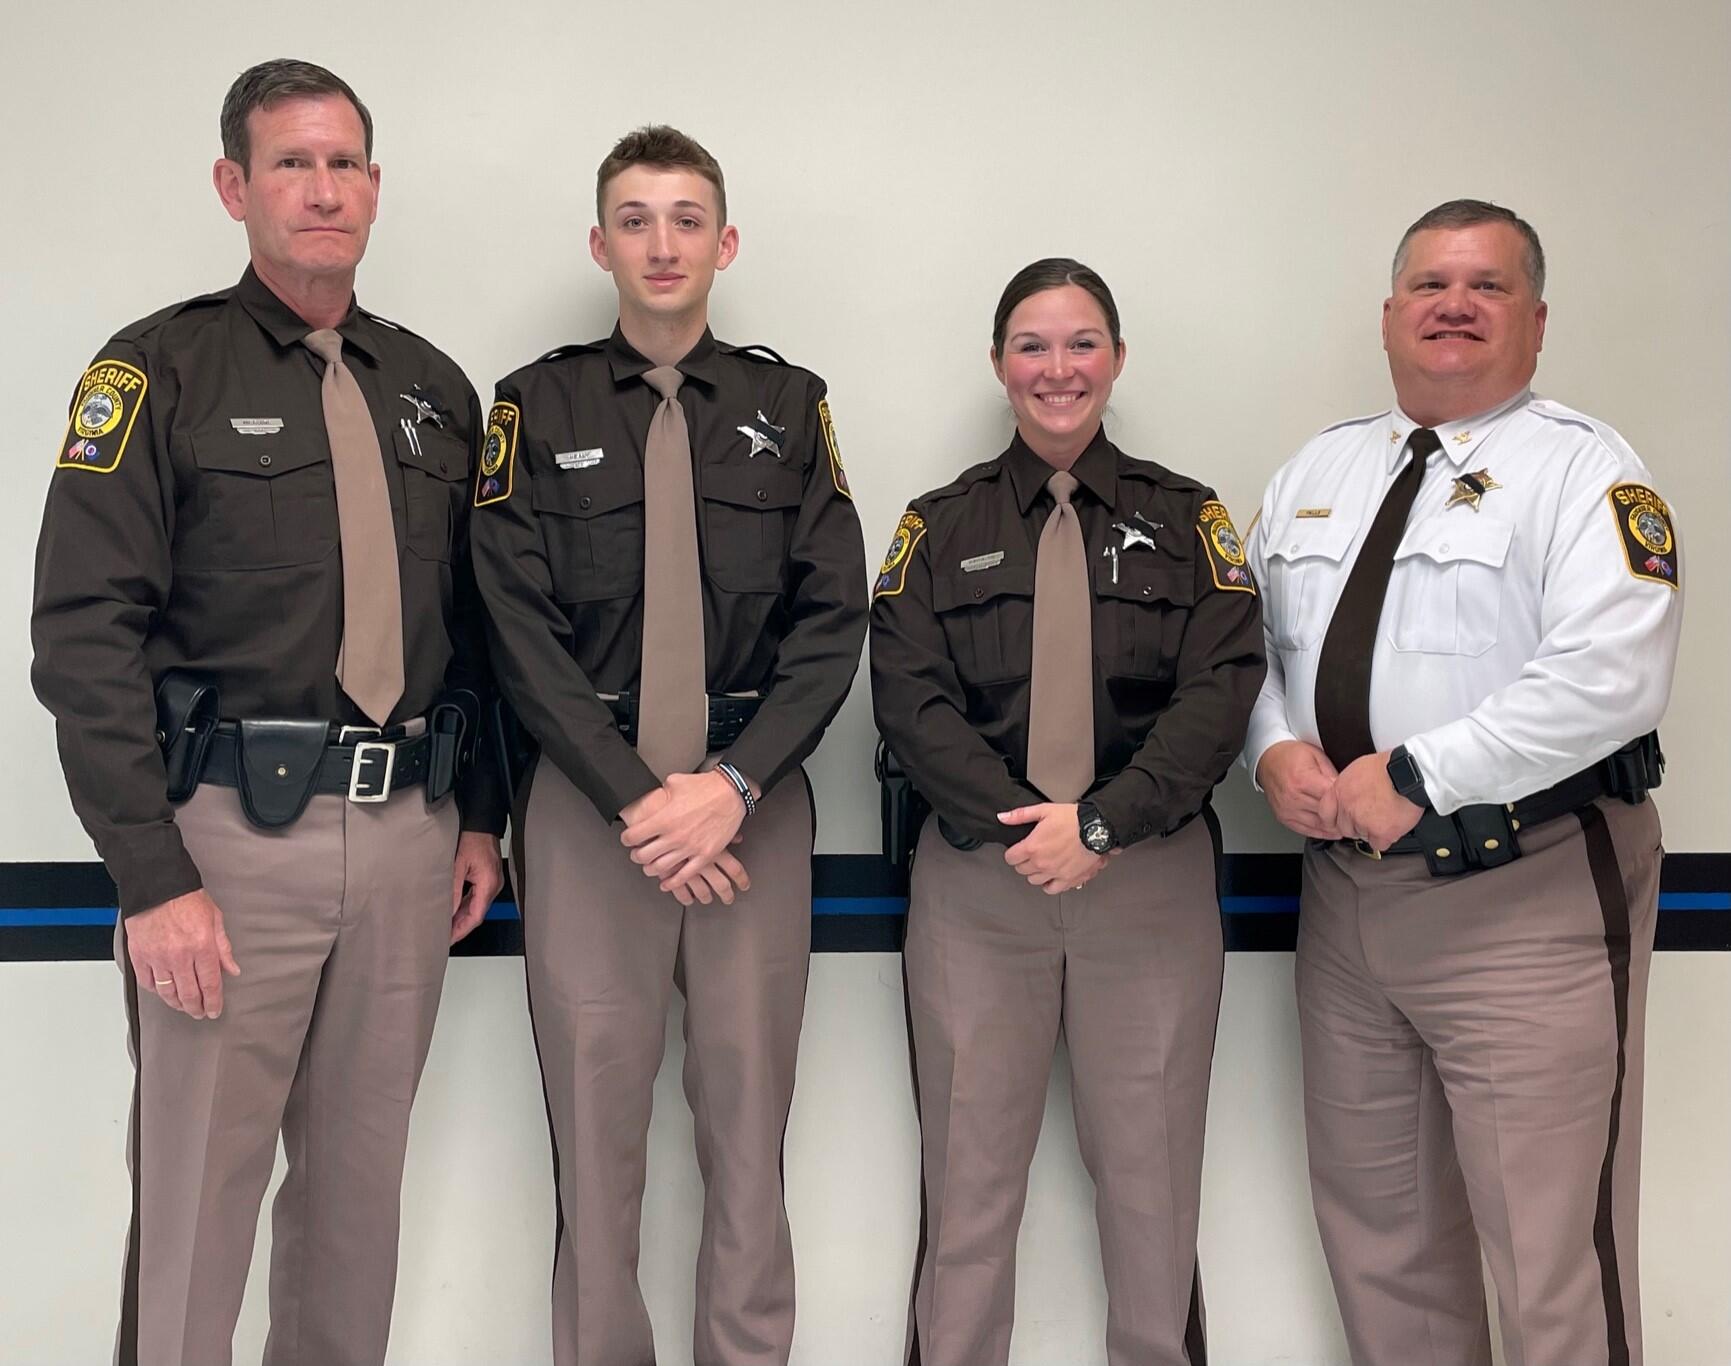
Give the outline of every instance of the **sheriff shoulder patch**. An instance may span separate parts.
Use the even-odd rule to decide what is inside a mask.
[[[1197,529],[1205,549],[1214,583],[1218,589],[1256,593],[1254,582],[1247,565],[1242,542],[1232,523],[1226,507],[1219,501],[1207,500],[1199,511]]]
[[[515,404],[501,401],[494,404],[490,411],[477,477],[474,505],[480,507],[506,500],[511,496],[521,413]]]
[[[149,383],[143,371],[130,363],[104,358],[89,366],[78,385],[67,427],[57,454],[56,467],[108,475],[117,470]]]
[[[1611,488],[1607,498],[1621,538],[1629,572],[1636,578],[1651,580],[1675,589],[1680,585],[1676,539],[1668,507],[1656,492],[1642,484],[1624,483]]]
[[[914,550],[927,529],[922,517],[917,512],[910,510],[903,515],[893,536],[874,589],[873,597],[894,596],[901,593],[905,585],[906,572]]]
[[[828,455],[833,484],[837,491],[851,500],[851,492],[839,452],[827,397],[819,400],[818,415]]]

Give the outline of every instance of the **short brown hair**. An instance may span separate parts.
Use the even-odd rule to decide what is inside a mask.
[[[220,117],[223,156],[239,164],[244,175],[250,176],[248,118],[253,109],[267,109],[286,99],[337,95],[347,99],[359,115],[365,135],[365,153],[370,163],[373,144],[373,125],[370,112],[347,83],[322,66],[293,59],[275,59],[252,66],[235,78],[223,102]]]
[[[684,169],[694,171],[707,179],[716,189],[720,219],[719,227],[727,223],[726,191],[721,166],[708,151],[691,137],[668,125],[648,125],[629,132],[618,141],[599,167],[596,185],[597,222],[604,222],[604,192],[609,182],[630,167],[641,165],[660,170]]]
[[[1043,258],[1024,267],[1014,275],[1003,291],[993,318],[992,348],[994,355],[1002,355],[1008,319],[1019,304],[1033,295],[1068,285],[1080,287],[1091,296],[1102,311],[1114,350],[1121,344],[1120,318],[1115,301],[1103,278],[1090,268],[1071,258]]]
[[[1411,239],[1419,232],[1440,229],[1461,229],[1489,223],[1504,223],[1516,229],[1525,243],[1525,272],[1536,299],[1543,299],[1546,274],[1545,256],[1536,230],[1513,211],[1488,201],[1473,199],[1457,199],[1442,203],[1424,214],[1405,231],[1397,247],[1391,271],[1391,285],[1403,269]]]

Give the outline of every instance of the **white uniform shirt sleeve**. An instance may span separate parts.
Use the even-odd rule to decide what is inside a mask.
[[[1652,483],[1646,468],[1614,432],[1601,427],[1567,474],[1544,564],[1539,647],[1517,677],[1489,694],[1465,716],[1411,736],[1406,743],[1424,775],[1428,794],[1437,810],[1445,814],[1470,803],[1504,803],[1545,788],[1594,763],[1657,725],[1670,696],[1682,615],[1681,556],[1677,554],[1675,586],[1632,573],[1610,491],[1622,482]]]
[[[1267,489],[1246,544],[1247,561],[1263,598],[1263,624],[1268,672],[1249,719],[1245,748],[1241,757],[1254,787],[1262,791],[1256,775],[1261,755],[1275,743],[1297,739],[1288,722],[1285,671],[1281,653],[1274,645],[1271,629],[1271,614],[1275,605],[1270,602],[1266,555],[1268,531],[1271,524],[1278,475]]]

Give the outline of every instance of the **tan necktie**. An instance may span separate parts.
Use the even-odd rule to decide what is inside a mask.
[[[357,381],[341,358],[342,340],[337,331],[326,329],[309,333],[304,343],[325,362],[321,389],[337,500],[343,581],[344,629],[335,672],[343,690],[374,723],[383,726],[404,691],[402,607],[396,538],[381,450],[373,420]]]
[[[1052,802],[1074,802],[1087,791],[1094,779],[1093,662],[1091,634],[1092,595],[1088,581],[1085,545],[1077,513],[1070,500],[1079,483],[1068,471],[1056,471],[1046,483],[1056,502],[1040,536],[1036,563],[1028,763],[1028,780]]]
[[[691,449],[686,417],[676,396],[684,377],[675,367],[665,366],[649,370],[644,379],[663,397],[649,427],[644,466],[645,496],[645,550],[643,640],[637,724],[638,754],[658,777],[696,771],[706,754],[708,726],[704,635]]]

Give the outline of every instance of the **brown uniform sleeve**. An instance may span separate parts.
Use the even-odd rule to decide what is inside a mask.
[[[1006,759],[985,740],[966,716],[965,692],[933,606],[931,567],[922,513],[912,510],[903,517],[880,575],[871,608],[871,676],[876,726],[916,788],[949,823],[968,837],[1008,845],[1020,841],[1028,828],[1006,826],[997,819],[997,813],[1043,800],[1036,792],[1013,779]]]
[[[74,809],[118,888],[121,913],[131,915],[201,887],[202,879],[181,839],[166,792],[166,773],[155,735],[154,686],[144,656],[144,641],[170,590],[173,497],[167,457],[158,450],[157,394],[148,359],[136,344],[116,340],[100,354],[73,396],[74,413],[98,374],[110,374],[120,412],[113,428],[85,442],[79,424],[70,421],[57,455],[37,548],[32,613],[32,682],[38,697],[55,717],[58,749]]]
[[[461,819],[461,830],[503,835],[510,801],[500,769],[500,756],[486,729],[496,688],[486,642],[485,612],[474,576],[474,559],[469,533],[473,509],[465,507],[452,534],[453,603],[451,629],[453,655],[446,672],[446,688],[471,690],[480,700],[482,735],[476,740],[472,761],[459,780],[456,793]],[[477,396],[471,388],[467,396],[472,468],[478,466],[485,429]]]
[[[476,507],[470,525],[475,577],[487,609],[495,675],[501,691],[545,753],[593,803],[605,820],[616,820],[621,809],[661,784],[620,733],[611,713],[574,657],[570,621],[555,600],[543,534],[533,507],[534,467],[524,454],[521,395],[501,383],[482,440],[483,458],[477,462]],[[494,438],[500,441],[496,463],[485,454]]]
[[[1242,747],[1250,716],[1267,670],[1259,598],[1224,508],[1209,493],[1204,496],[1197,532],[1202,539],[1195,556],[1195,602],[1180,644],[1174,694],[1127,765],[1091,798],[1124,845],[1168,831],[1199,808],[1226,773]],[[1211,536],[1211,528],[1222,525],[1231,538],[1223,543],[1236,551],[1236,563],[1226,557]]]
[[[805,467],[802,499],[795,521],[789,555],[786,609],[789,626],[779,645],[766,701],[726,754],[725,758],[767,792],[811,754],[845,699],[858,668],[867,625],[866,576],[862,532],[835,441],[824,389],[819,383],[801,435],[810,456]]]

